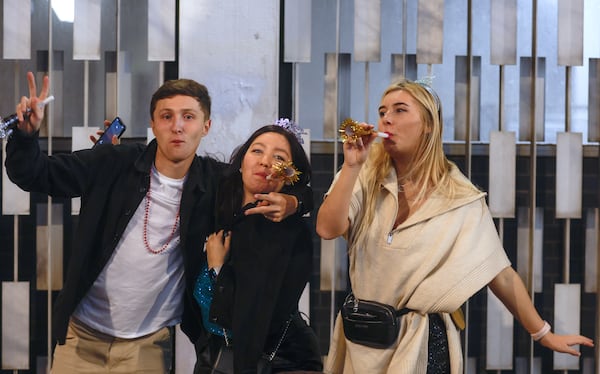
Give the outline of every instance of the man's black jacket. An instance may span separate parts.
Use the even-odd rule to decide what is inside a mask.
[[[23,190],[44,193],[54,197],[72,198],[81,196],[81,206],[78,226],[74,233],[72,249],[64,285],[54,305],[53,322],[53,334],[60,344],[64,344],[69,318],[97,278],[111,256],[133,214],[145,196],[149,183],[151,166],[154,161],[157,145],[154,139],[149,145],[137,144],[99,146],[92,150],[77,151],[69,154],[57,154],[49,157],[40,150],[37,136],[26,136],[16,130],[6,146],[6,168],[9,178]],[[193,286],[198,273],[206,261],[202,248],[206,237],[214,231],[214,204],[218,180],[226,164],[204,157],[196,157],[190,168],[181,199],[180,220],[180,235],[185,271],[186,288],[181,328],[194,343],[203,331],[200,316],[200,311],[193,297]],[[312,189],[301,193],[305,208],[312,209]]]

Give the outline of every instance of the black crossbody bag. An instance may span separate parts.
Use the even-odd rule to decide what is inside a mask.
[[[341,310],[344,332],[346,338],[355,343],[374,348],[384,349],[393,345],[397,339],[400,326],[400,317],[410,311],[410,309],[404,308],[400,310],[396,310],[393,306],[373,301],[358,299],[351,292],[346,298]]]

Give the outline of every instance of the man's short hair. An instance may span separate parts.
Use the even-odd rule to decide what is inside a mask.
[[[205,116],[205,119],[209,119],[211,111],[211,99],[207,89],[205,86],[191,79],[178,79],[176,80],[168,80],[156,90],[151,99],[150,112],[150,118],[153,119],[153,115],[157,102],[160,100],[173,97],[179,95],[187,96],[195,98],[198,102]]]

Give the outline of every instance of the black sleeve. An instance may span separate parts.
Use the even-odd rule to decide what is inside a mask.
[[[312,211],[314,207],[313,192],[312,188],[308,185],[306,186],[294,187],[287,192],[289,194],[295,196],[298,201],[298,208],[296,214],[303,215]]]
[[[233,269],[230,264],[224,264],[221,269],[215,281],[213,292],[213,299],[210,307],[209,320],[227,329],[232,329],[233,313],[233,307],[235,287],[235,275]]]

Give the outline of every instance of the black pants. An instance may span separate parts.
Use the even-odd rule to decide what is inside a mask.
[[[272,364],[273,372],[300,371],[314,371],[321,372],[323,367],[321,357],[318,339],[311,327],[309,327],[299,313],[295,313],[292,318],[290,324],[286,337],[277,351]],[[272,348],[269,348],[269,352],[272,352]]]
[[[439,314],[429,314],[429,328],[428,351],[428,355],[427,374],[450,374],[450,364],[448,342],[445,325]]]
[[[286,335],[279,348],[272,362],[273,373],[292,371],[322,371],[322,364],[320,351],[317,337],[311,327],[309,327],[299,313],[295,313],[292,318]],[[211,373],[213,365],[222,347],[225,343],[223,338],[219,336],[210,335],[208,341],[198,342],[196,346],[197,361],[194,370],[194,374],[198,374]],[[270,337],[269,341],[265,348],[266,353],[271,353],[273,349],[277,344],[281,335],[280,332],[275,332]],[[233,367],[232,361],[230,366]]]

